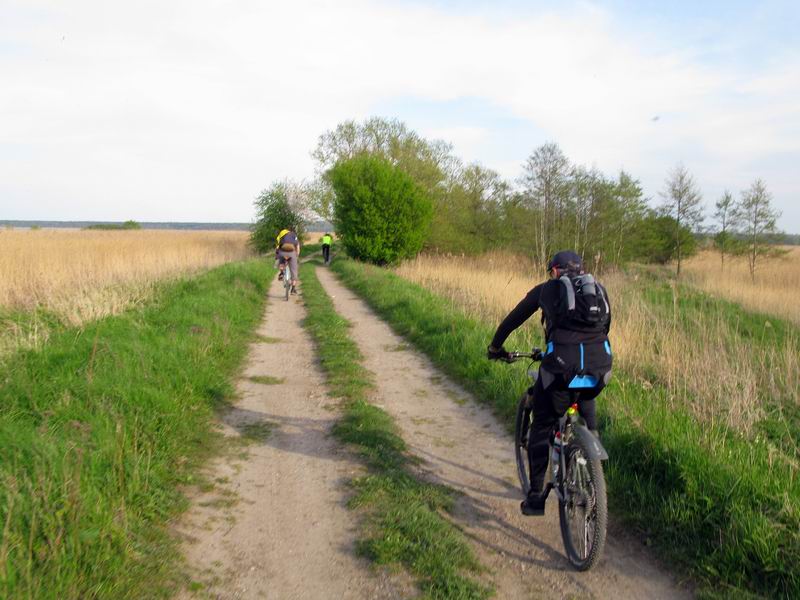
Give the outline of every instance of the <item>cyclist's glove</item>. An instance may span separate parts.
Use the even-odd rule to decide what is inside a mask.
[[[494,348],[491,345],[487,347],[487,358],[491,360],[508,359],[509,354],[502,346],[498,349]]]

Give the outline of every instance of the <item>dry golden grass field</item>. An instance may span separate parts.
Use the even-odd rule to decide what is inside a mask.
[[[760,312],[774,314],[789,319],[800,326],[800,305],[796,297],[800,287],[800,247],[788,247],[785,256],[766,259],[757,265],[755,281],[751,278],[746,259],[726,257],[724,271],[720,271],[720,253],[709,251],[702,252],[686,261],[684,271],[687,281],[713,295],[740,303],[746,308]]]
[[[89,320],[117,313],[148,298],[156,281],[205,269],[253,256],[247,243],[249,233],[242,231],[187,231],[169,230],[103,231],[42,229],[38,230],[0,230],[0,310],[30,312],[40,307],[56,315],[64,322],[76,325]],[[0,335],[5,341],[0,346],[12,347],[26,344],[22,337],[38,336],[36,323],[23,334],[9,321]]]
[[[736,322],[723,315],[707,315],[699,311],[677,315],[679,289],[673,285],[660,292],[673,298],[660,304],[651,302],[645,294],[644,277],[614,272],[601,277],[612,299],[613,311],[612,342],[618,364],[648,385],[657,381],[669,387],[674,402],[689,409],[700,418],[720,420],[744,433],[751,432],[753,424],[763,417],[758,393],[797,394],[800,366],[797,336],[789,335],[783,346],[771,348],[764,352],[752,352],[748,341],[738,334]],[[480,257],[421,256],[398,267],[396,273],[448,298],[472,316],[486,322],[498,324],[534,285],[544,280],[546,274],[529,260],[505,253],[491,253]],[[533,332],[540,329],[538,314],[525,325],[526,334],[512,336],[507,348],[522,350],[533,341]]]

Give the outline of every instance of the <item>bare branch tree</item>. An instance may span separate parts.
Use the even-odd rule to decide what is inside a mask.
[[[526,161],[521,182],[524,187],[524,194],[529,206],[539,214],[540,222],[537,231],[536,252],[540,261],[545,265],[554,243],[554,233],[559,216],[563,213],[562,206],[568,196],[568,179],[570,168],[569,161],[557,144],[551,142],[538,147]]]
[[[732,194],[726,189],[722,196],[715,204],[715,212],[713,216],[719,224],[719,232],[714,236],[715,243],[720,252],[721,258],[721,270],[724,271],[725,255],[729,253],[733,235],[737,226],[738,220],[735,209],[735,203]]]
[[[748,253],[748,260],[751,278],[755,279],[756,264],[759,257],[769,253],[767,243],[770,235],[778,232],[776,223],[780,213],[771,207],[772,196],[768,191],[763,180],[757,179],[750,188],[742,193],[742,197],[735,209],[736,218],[741,220],[747,237]]]
[[[698,228],[703,218],[702,197],[693,177],[682,164],[678,164],[669,175],[666,181],[666,190],[661,193],[663,200],[661,207],[662,213],[673,218],[677,224],[675,228],[677,259],[677,276],[680,276],[682,259],[683,233],[683,227],[693,232]]]

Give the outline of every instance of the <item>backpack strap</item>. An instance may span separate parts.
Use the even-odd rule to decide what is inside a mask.
[[[566,275],[564,275],[559,278],[564,285],[566,289],[568,305],[568,310],[572,311],[575,310],[576,303],[575,296],[574,288],[571,279]]]
[[[598,283],[597,287],[599,294],[598,294],[601,298],[605,306],[606,314],[610,316],[610,308],[606,298],[605,292],[604,288],[600,285]]]

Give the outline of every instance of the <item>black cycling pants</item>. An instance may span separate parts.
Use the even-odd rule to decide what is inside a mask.
[[[604,387],[603,382],[594,388],[578,391],[569,390],[568,383],[560,375],[545,389],[542,383],[541,372],[534,386],[527,392],[533,396],[533,421],[528,436],[528,453],[530,474],[531,492],[538,493],[542,491],[549,458],[549,442],[560,418],[572,404],[577,401],[580,414],[586,422],[588,428],[593,431],[597,429],[596,418],[596,397]]]
[[[330,250],[330,245],[326,244],[322,244],[322,252],[324,261],[326,262],[329,260]]]

